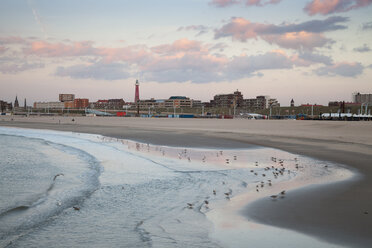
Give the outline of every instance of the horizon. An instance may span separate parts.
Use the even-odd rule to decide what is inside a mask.
[[[0,59],[1,100],[14,103],[16,95],[21,103],[25,97],[29,104],[38,101],[58,101],[59,93],[72,93],[78,98],[87,98],[92,102],[101,99],[123,98],[127,103],[134,100],[136,78],[140,80],[140,99],[166,99],[173,95],[181,95],[207,103],[214,95],[233,93],[237,88],[245,98],[254,98],[259,95],[267,95],[278,100],[281,105],[287,106],[293,98],[296,105],[309,103],[327,105],[329,101],[351,101],[353,92],[372,93],[372,23],[371,10],[372,0],[352,0],[348,1],[308,0],[293,1],[285,0],[196,0],[128,1],[84,1],[6,0],[1,2]]]

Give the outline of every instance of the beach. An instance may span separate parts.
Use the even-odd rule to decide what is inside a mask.
[[[324,185],[318,185],[294,192],[284,200],[273,203],[265,199],[258,200],[241,209],[242,216],[247,219],[274,226],[289,229],[313,236],[332,243],[352,247],[368,247],[372,240],[372,167],[372,122],[350,122],[275,120],[247,120],[243,119],[225,120],[193,119],[165,119],[78,117],[40,117],[0,116],[0,126],[69,131],[80,133],[100,134],[105,136],[138,141],[151,144],[182,147],[225,148],[248,148],[252,146],[260,146],[276,148],[293,153],[315,158],[321,160],[335,162],[353,171],[357,176],[351,180]]]

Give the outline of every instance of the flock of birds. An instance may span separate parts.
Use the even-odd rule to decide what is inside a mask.
[[[249,171],[256,176],[269,177],[269,173],[271,172],[275,180],[276,179],[281,176],[285,176],[285,173],[290,174],[293,172],[284,166],[284,160],[275,157],[271,157],[271,161],[275,163],[278,166],[268,166],[264,168],[265,173],[258,172],[253,169]],[[271,186],[274,184],[270,178],[265,181],[260,181],[256,186],[256,192],[260,192],[266,185]],[[189,153],[187,149],[182,149],[177,155],[179,159],[187,159],[187,161],[191,162],[191,158]],[[149,153],[150,151],[150,145],[148,144],[135,143],[134,146],[137,151],[141,151],[145,147]],[[283,199],[287,191],[283,190],[277,194],[268,196],[273,200],[279,199]],[[224,161],[227,166],[234,161],[238,160],[238,156],[233,154],[232,159],[226,157]],[[155,146],[155,151],[160,152],[161,156],[166,156],[166,150],[161,147]],[[229,200],[232,195],[232,191],[230,188],[228,191],[223,193],[226,199]],[[96,136],[105,141],[119,141],[119,139],[106,137],[102,137]],[[223,157],[224,154],[222,150],[215,153],[216,158]],[[132,149],[129,141],[120,140],[122,144],[128,145],[128,149]],[[204,205],[208,210],[209,206],[208,196],[203,202]],[[300,168],[298,163],[298,159],[294,157],[296,171]],[[186,208],[193,209],[195,205],[194,203],[187,203]],[[207,156],[203,154],[201,160],[203,163],[207,161]],[[76,206],[72,206],[74,210],[79,211],[80,207]],[[217,191],[214,188],[212,192],[215,197],[217,195]],[[259,163],[255,161],[255,166],[259,168]],[[223,181],[222,184],[226,184]]]
[[[278,166],[265,167],[264,170],[268,172],[260,174],[253,169],[249,171],[256,176],[268,177],[267,173],[271,173],[276,180],[280,176],[284,176],[286,173],[291,175],[292,171],[284,166],[284,159],[278,159],[274,157],[271,157],[271,161],[275,163]],[[260,181],[256,186],[256,192],[260,192],[260,190],[266,186],[264,185],[272,186],[273,184],[272,179],[267,179],[265,184],[265,181]],[[270,195],[270,199],[274,200],[281,199],[285,198],[286,190],[281,190],[278,194]],[[232,195],[232,191],[230,188],[228,192],[224,192],[225,198],[229,200]],[[296,171],[300,168],[298,163],[298,159],[294,157]],[[187,203],[187,208],[193,209],[194,205],[193,203]],[[209,201],[205,199],[204,203],[206,208],[209,209]],[[217,156],[223,155],[223,151],[217,152]],[[202,162],[205,162],[207,156],[203,156]],[[237,160],[237,155],[233,155],[233,160]],[[226,159],[226,164],[230,164],[230,159]],[[259,163],[255,161],[255,166],[259,168]],[[214,188],[212,192],[216,196],[217,192]],[[186,154],[186,149],[183,153]],[[226,184],[223,181],[222,184]]]

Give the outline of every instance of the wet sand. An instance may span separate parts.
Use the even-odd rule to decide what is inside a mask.
[[[0,116],[0,126],[8,126],[101,134],[107,136],[136,140],[142,142],[163,145],[186,147],[244,148],[254,145],[258,145],[271,147],[324,160],[332,161],[348,166],[357,172],[360,176],[353,180],[322,186],[315,186],[289,192],[285,201],[273,202],[267,199],[262,199],[251,204],[241,211],[246,218],[262,223],[290,229],[318,237],[332,243],[343,244],[350,247],[369,247],[372,242],[372,122],[344,122],[280,120],[276,121],[260,120],[212,120],[190,119],[156,119],[122,118],[78,117],[72,121],[72,117],[9,117]]]

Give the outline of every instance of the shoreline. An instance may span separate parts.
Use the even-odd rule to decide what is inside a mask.
[[[88,133],[95,133],[113,137],[153,143],[158,145],[203,147],[218,148],[246,148],[252,145],[270,147],[323,160],[330,161],[345,165],[357,171],[362,175],[356,180],[337,183],[299,193],[294,192],[293,196],[286,201],[276,202],[274,212],[273,205],[263,199],[255,202],[246,207],[243,212],[246,218],[251,218],[258,222],[294,230],[326,240],[332,243],[348,245],[355,247],[366,247],[372,240],[371,234],[372,226],[372,199],[368,196],[372,195],[372,125],[364,123],[335,122],[291,121],[222,120],[179,120],[129,119],[105,118],[101,119],[77,118],[77,123],[71,124],[70,118],[62,117],[62,124],[57,123],[58,118],[44,117],[36,118],[16,118],[12,121],[0,118],[0,126],[8,126]],[[91,121],[96,119],[98,123]]]

